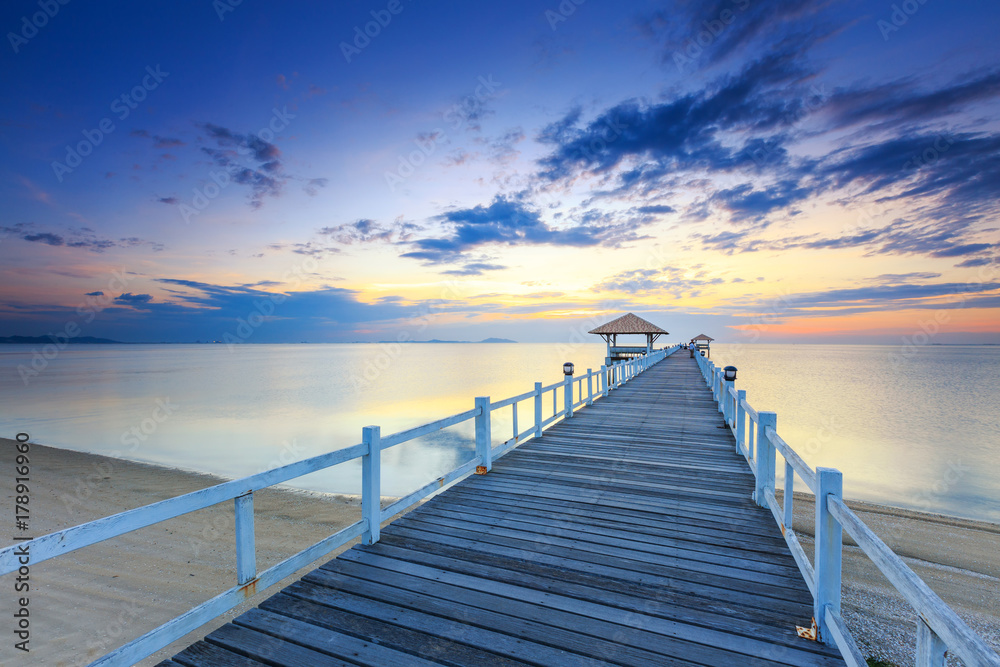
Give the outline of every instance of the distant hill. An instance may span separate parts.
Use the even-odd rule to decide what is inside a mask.
[[[516,343],[518,342],[510,339],[500,338],[487,338],[479,342],[483,343]]]
[[[43,345],[55,342],[51,336],[8,336],[6,337],[0,337],[0,344],[20,344]],[[81,336],[68,339],[68,342],[76,344],[125,344],[120,341],[102,338],[87,336]],[[61,338],[57,341],[62,343],[66,340]]]

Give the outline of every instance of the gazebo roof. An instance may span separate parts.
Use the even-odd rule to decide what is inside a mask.
[[[667,334],[670,333],[637,316],[631,313],[627,314],[600,326],[588,333],[601,335],[608,334]]]
[[[699,334],[699,335],[691,339],[692,341],[701,340],[713,341],[715,339],[703,334]]]

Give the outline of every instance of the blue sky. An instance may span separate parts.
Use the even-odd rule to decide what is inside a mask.
[[[703,331],[728,341],[896,342],[935,321],[937,342],[1000,342],[998,241],[1000,48],[993,32],[1000,20],[997,3],[884,2],[511,2],[502,4],[387,2],[302,3],[224,2],[81,3],[5,2],[0,111],[0,260],[0,335],[41,335],[79,324],[80,334],[134,341],[238,340],[253,342],[509,337],[525,341],[558,341],[629,310],[655,321],[682,341]]]

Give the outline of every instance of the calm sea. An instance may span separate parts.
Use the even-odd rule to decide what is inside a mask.
[[[602,364],[603,345],[525,344],[414,344],[402,345],[338,345],[186,345],[70,346],[25,384],[17,366],[32,364],[31,346],[0,345],[0,436],[28,432],[35,442],[236,477],[358,443],[363,425],[378,424],[386,434],[469,409],[479,394],[498,400],[530,390],[536,380],[548,384],[562,378],[561,363],[572,360],[582,370]],[[712,360],[739,367],[738,383],[756,409],[778,412],[778,432],[813,465],[837,467],[845,473],[845,494],[852,498],[953,515],[1000,522],[1000,347],[930,346],[902,352],[897,346],[715,345]],[[383,493],[402,496],[473,457],[471,422],[388,450],[383,459]],[[296,480],[295,486],[324,492],[359,493],[360,462],[352,462]],[[510,408],[494,413],[494,442],[511,437]],[[520,431],[534,418],[530,400],[520,407]]]

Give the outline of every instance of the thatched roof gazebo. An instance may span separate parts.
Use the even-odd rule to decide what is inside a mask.
[[[643,355],[652,351],[653,344],[658,337],[670,333],[663,329],[631,313],[626,314],[592,330],[588,333],[599,335],[607,342],[607,358],[606,362],[609,366],[616,361]],[[646,346],[617,346],[617,335],[644,335],[646,339]]]
[[[707,356],[710,357],[710,344],[714,339],[702,333],[691,339],[691,344],[698,350],[707,350]]]

